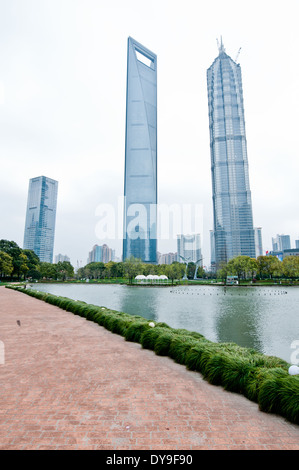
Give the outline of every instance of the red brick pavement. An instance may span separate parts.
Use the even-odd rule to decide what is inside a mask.
[[[0,367],[1,392],[0,403],[0,449],[81,449],[132,450],[259,449],[274,450],[299,449],[299,427],[277,416],[261,412],[256,404],[239,395],[207,383],[198,373],[189,371],[184,366],[176,364],[170,358],[157,356],[151,351],[142,349],[139,344],[127,342],[120,336],[113,334],[94,323],[21,293],[0,287],[0,339],[4,345],[5,361]]]

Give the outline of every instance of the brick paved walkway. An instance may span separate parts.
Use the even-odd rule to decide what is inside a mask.
[[[240,395],[224,391],[221,387],[208,384],[198,373],[190,371],[166,357],[158,357],[151,351],[142,349],[139,344],[127,342],[120,336],[113,334],[94,323],[21,293],[0,287],[0,338],[5,348],[5,363],[0,366],[1,393],[0,400],[0,449],[81,449],[138,450],[245,449],[299,449],[299,427],[277,416],[260,412],[257,405]]]

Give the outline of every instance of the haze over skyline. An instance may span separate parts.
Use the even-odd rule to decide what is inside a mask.
[[[258,1],[213,0],[209,2],[186,0],[183,6],[177,1],[164,0],[148,2],[136,0],[107,2],[99,0],[2,0],[0,6],[0,133],[1,172],[0,177],[0,238],[12,240],[23,246],[27,198],[29,179],[43,175],[59,181],[54,254],[67,254],[75,268],[78,261],[84,265],[93,245],[106,243],[115,250],[118,257],[122,255],[122,239],[98,239],[96,233],[97,207],[104,203],[118,207],[124,186],[127,41],[129,35],[158,55],[158,200],[159,204],[200,204],[203,210],[202,250],[206,267],[210,264],[210,246],[209,232],[213,227],[212,199],[206,71],[218,54],[216,39],[222,37],[227,54],[234,60],[238,54],[242,72],[246,131],[254,226],[262,228],[264,251],[272,249],[271,238],[283,233],[290,235],[292,248],[299,237],[299,222],[297,122],[299,67],[296,57],[299,42],[297,32],[298,2]],[[158,242],[158,250],[163,253],[176,250],[176,239]]]

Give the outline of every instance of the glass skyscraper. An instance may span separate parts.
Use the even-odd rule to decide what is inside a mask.
[[[249,180],[243,97],[241,70],[240,65],[231,59],[226,53],[221,39],[218,56],[207,71],[210,142],[212,182],[213,209],[214,223],[214,233],[211,239],[216,244],[212,248],[215,258],[216,268],[222,261],[226,262],[232,258],[242,254],[255,258],[255,240],[253,222],[251,196]]]
[[[124,200],[124,224],[123,257],[124,261],[132,256],[146,262],[157,263],[157,56],[132,38],[128,37],[127,66],[126,126],[125,157]]]
[[[59,182],[44,176],[34,178],[30,179],[29,184],[26,218],[25,224],[24,241],[23,248],[32,250],[39,258],[41,262],[53,263],[53,255],[55,228],[58,184]]]
[[[200,265],[202,266],[201,238],[200,234],[185,235],[181,234],[177,236],[177,261],[184,262],[182,258],[187,261],[196,263],[200,261]]]

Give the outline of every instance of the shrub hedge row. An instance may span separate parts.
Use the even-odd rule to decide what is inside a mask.
[[[288,372],[289,364],[285,361],[277,357],[264,355],[253,349],[241,347],[234,343],[214,343],[207,339],[201,334],[183,329],[175,329],[162,322],[155,323],[155,327],[151,327],[149,321],[141,316],[124,313],[91,304],[30,289],[22,289],[18,287],[6,286],[18,290],[99,324],[112,332],[123,336],[127,341],[138,342],[144,348],[152,350],[158,355],[168,356],[178,363],[184,365],[190,370],[200,372],[209,383],[222,386],[227,390],[240,393],[249,399],[258,403],[260,410],[279,414],[291,422],[299,424],[299,376],[290,376]]]

